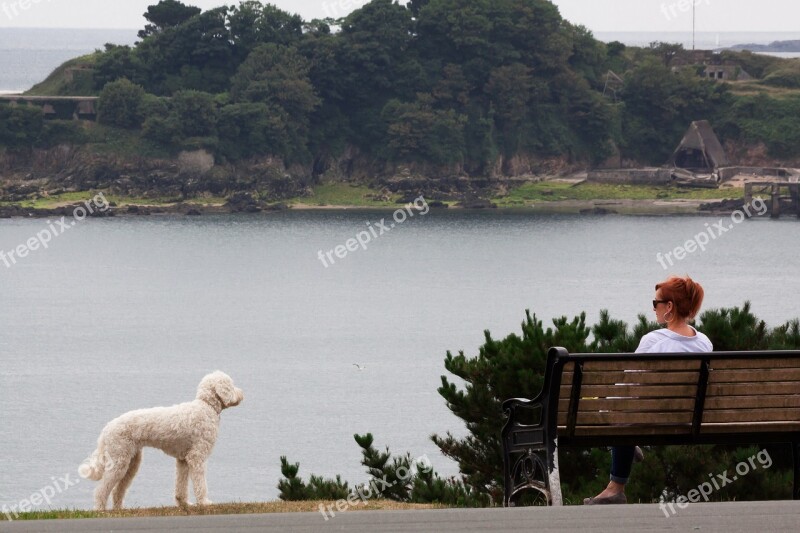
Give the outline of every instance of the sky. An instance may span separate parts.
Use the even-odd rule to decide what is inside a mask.
[[[692,31],[692,3],[697,3],[697,30],[705,32],[799,32],[800,4],[797,0],[760,0],[756,3],[739,0],[554,0],[564,17],[574,23],[581,24],[595,32],[645,31],[649,32]],[[6,27],[119,28],[141,28],[146,24],[141,14],[157,0],[0,0],[0,29]],[[365,4],[367,0],[271,0],[273,4],[289,12],[298,13],[306,19],[342,16]],[[206,9],[233,3],[237,0],[184,0],[185,3]]]

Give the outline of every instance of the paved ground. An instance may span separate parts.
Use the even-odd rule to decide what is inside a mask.
[[[175,533],[188,532],[323,532],[346,531],[362,533],[381,532],[436,532],[449,533],[471,531],[606,531],[639,533],[647,531],[754,532],[800,531],[800,501],[780,501],[776,502],[740,502],[693,504],[682,510],[676,508],[676,514],[667,518],[658,505],[634,505],[593,507],[573,506],[553,508],[481,509],[476,510],[384,511],[339,513],[327,521],[318,513],[178,517],[174,518],[140,518],[0,523],[0,532],[109,532],[118,533],[147,531]]]

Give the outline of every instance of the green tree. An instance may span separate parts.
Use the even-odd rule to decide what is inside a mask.
[[[286,143],[286,117],[281,111],[265,103],[241,103],[224,106],[219,114],[218,130],[220,142],[219,149],[221,155],[233,161],[261,154],[283,155],[289,153],[290,148]]]
[[[507,156],[518,153],[523,143],[524,126],[529,123],[530,113],[529,107],[538,93],[534,89],[542,90],[535,82],[530,68],[519,63],[514,63],[510,65],[496,68],[491,73],[486,88],[486,92],[493,110],[497,131],[501,138],[498,144],[504,147]]]
[[[126,128],[137,128],[141,125],[143,118],[141,107],[146,93],[142,87],[124,78],[105,85],[100,95],[98,105],[98,120],[104,124]]]
[[[229,23],[231,38],[234,44],[236,56],[240,63],[260,44],[277,44],[288,46],[296,43],[302,38],[303,30],[303,19],[298,15],[292,15],[270,4],[265,5],[256,0],[247,0],[242,2],[237,6],[232,6],[229,17]]]
[[[320,102],[308,77],[310,66],[307,60],[298,53],[296,49],[274,44],[264,44],[255,49],[241,66],[232,81],[231,96],[235,102],[262,103],[269,107],[270,112],[283,121],[282,127],[285,137],[278,144],[287,147],[287,151],[279,154],[294,160],[303,160],[309,157],[307,149],[311,115]]]
[[[177,26],[188,20],[194,16],[201,13],[201,9],[192,6],[188,6],[177,0],[160,0],[158,4],[149,6],[146,13],[142,16],[151,24],[146,25],[144,29],[138,32],[138,37],[143,39],[151,35],[161,32],[166,29]]]
[[[134,49],[129,46],[123,46],[106,44],[104,53],[100,54],[96,61],[93,72],[94,89],[101,90],[108,83],[124,78],[140,83],[144,78],[144,71],[143,67],[140,63]]]
[[[136,48],[137,61],[144,66],[144,79],[143,84],[150,93],[161,95],[170,95],[180,90],[201,90],[214,93],[226,91],[237,65],[234,59],[234,50],[228,25],[228,7],[221,7],[203,12],[178,25],[164,29],[139,43]]]
[[[304,483],[302,478],[298,477],[299,463],[290,464],[285,456],[281,456],[281,471],[284,479],[279,480],[278,486],[280,499],[286,501],[323,500],[333,500],[346,499],[351,492],[347,482],[343,482],[339,475],[334,479],[325,479],[321,477],[312,475],[308,484]]]
[[[44,128],[44,119],[42,110],[39,106],[34,107],[23,105],[12,106],[7,104],[0,104],[0,145],[12,148],[31,148],[42,136]]]
[[[190,90],[177,92],[171,100],[172,113],[180,127],[180,133],[183,138],[215,136],[218,117],[218,111],[213,94]]]
[[[444,165],[464,162],[465,155],[464,128],[467,118],[452,111],[441,111],[431,108],[429,100],[423,98],[414,103],[402,103],[396,100],[390,101],[384,109],[383,116],[388,124],[388,149],[393,159],[397,160],[430,162],[435,164]]]

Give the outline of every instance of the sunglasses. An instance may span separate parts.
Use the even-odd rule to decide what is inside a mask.
[[[657,309],[656,308],[659,303],[667,303],[670,301],[666,300],[652,300],[653,309]]]

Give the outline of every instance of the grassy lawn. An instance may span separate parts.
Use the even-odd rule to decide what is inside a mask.
[[[136,508],[119,511],[100,512],[84,510],[56,510],[21,513],[13,518],[16,520],[80,519],[91,518],[113,518],[214,515],[277,513],[310,512],[319,512],[319,505],[330,506],[335,514],[339,514],[333,501],[303,501],[293,502],[275,501],[263,503],[233,503],[217,504],[205,507],[191,507],[187,509],[181,509],[177,507],[145,508]],[[405,504],[389,500],[367,500],[366,506],[359,499],[356,505],[350,506],[346,512],[353,511],[442,509],[444,505],[426,504]],[[9,518],[0,513],[0,522]]]
[[[533,202],[575,200],[583,201],[596,200],[675,200],[679,199],[706,200],[725,198],[743,198],[743,189],[703,189],[683,188],[667,186],[625,185],[586,183],[575,185],[570,183],[546,181],[537,183],[529,183],[511,191],[504,197],[493,199],[500,207],[522,207]]]
[[[17,204],[25,208],[46,209],[51,209],[67,205],[82,203],[93,198],[100,191],[86,191],[82,192],[69,192],[36,199],[17,202]],[[106,194],[104,193],[106,200],[115,203],[119,206],[132,205],[162,205],[170,203],[174,203],[174,199],[160,198],[144,198],[124,197]],[[2,204],[9,204],[7,201]]]
[[[396,200],[401,197],[398,195],[391,195],[389,201],[375,199],[374,196],[379,195],[379,191],[365,186],[355,186],[345,183],[330,183],[318,185],[313,188],[314,196],[290,199],[287,203],[291,205],[336,206],[381,207],[397,207]]]
[[[774,98],[785,98],[789,97],[800,96],[800,89],[796,89],[777,87],[764,84],[758,80],[750,80],[748,81],[728,82],[731,88],[731,92],[740,96],[749,96],[761,94],[765,94]]]
[[[520,208],[543,202],[607,200],[696,200],[739,199],[743,197],[743,189],[693,189],[667,186],[621,185],[585,183],[576,185],[564,182],[548,181],[526,184],[509,192],[505,196],[491,199],[501,208]],[[398,207],[397,201],[401,195],[391,194],[388,200],[378,198],[380,191],[364,186],[355,186],[344,183],[321,184],[313,188],[314,195],[310,197],[299,197],[285,201],[292,206],[368,207],[377,208]],[[64,193],[17,203],[25,208],[50,209],[83,202],[92,198],[98,191]],[[178,198],[161,197],[157,198],[125,197],[105,193],[106,199],[121,208],[129,205],[152,206],[166,206],[180,202]],[[186,205],[207,206],[223,206],[228,200],[223,197],[200,197],[183,200]],[[0,206],[11,204],[0,200]]]
[[[66,81],[66,70],[70,68],[84,68],[89,69],[94,66],[99,55],[96,52],[69,60],[58,67],[43,81],[36,85],[24,94],[31,96],[44,96],[67,95],[84,96],[97,94],[94,90],[92,77],[89,70],[85,73],[80,72],[74,73],[77,77],[71,84]]]
[[[19,202],[0,202],[0,206],[5,205],[19,205],[24,208],[51,209],[63,206],[82,203],[93,198],[100,191],[86,191],[82,192],[69,192],[38,199]],[[180,199],[163,197],[154,198],[126,197],[104,193],[106,200],[120,207],[131,205],[167,206],[178,203]],[[223,206],[228,200],[223,197],[199,197],[185,200],[182,202],[187,205],[206,206]]]

